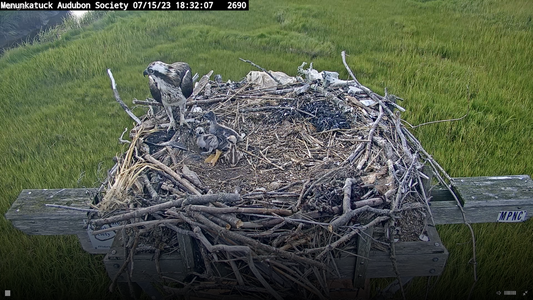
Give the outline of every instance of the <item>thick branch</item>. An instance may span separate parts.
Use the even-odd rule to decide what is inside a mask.
[[[205,204],[217,201],[226,202],[235,202],[241,199],[238,194],[231,194],[223,193],[221,194],[198,195],[194,196],[194,195],[189,196],[185,199],[181,199],[173,200],[163,203],[144,208],[139,209],[132,212],[127,213],[102,219],[97,219],[90,222],[92,224],[96,226],[100,226],[104,224],[107,224],[125,220],[132,218],[139,218],[145,215],[150,214],[155,212],[173,207],[181,207],[184,203],[193,204]]]
[[[270,208],[244,207],[209,207],[197,205],[191,205],[186,209],[193,211],[197,211],[206,212],[212,214],[216,214],[238,213],[263,214],[272,214],[283,215],[288,216],[293,214],[291,210],[286,209]],[[229,194],[232,195],[239,195],[237,194]]]

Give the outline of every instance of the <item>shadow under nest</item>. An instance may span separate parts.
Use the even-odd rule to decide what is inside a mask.
[[[184,278],[178,278],[165,290],[176,296],[192,293],[198,295],[214,289],[224,294],[266,299],[298,298],[325,299],[330,295],[329,280],[353,275],[353,269],[338,265],[356,257],[356,237],[373,239],[373,247],[388,249],[395,241],[415,241],[424,235],[428,214],[426,190],[422,181],[430,179],[421,171],[425,163],[419,142],[402,125],[392,97],[377,95],[354,80],[331,84],[324,80],[300,79],[293,83],[267,88],[258,88],[247,81],[222,83],[211,81],[187,102],[189,125],[167,130],[168,118],[163,110],[149,110],[140,124],[130,131],[131,146],[118,160],[102,187],[98,207],[101,213],[90,222],[97,227],[117,221],[124,227],[130,252],[170,253],[181,251],[177,235],[185,235],[195,242],[195,269]],[[196,142],[195,128],[209,126],[203,115],[209,111],[214,112],[219,123],[237,131],[243,138],[235,147],[243,156],[234,167],[224,156],[214,165],[207,164]],[[364,231],[375,226],[384,227],[382,236],[365,236]],[[179,146],[160,145],[170,140],[175,141]]]

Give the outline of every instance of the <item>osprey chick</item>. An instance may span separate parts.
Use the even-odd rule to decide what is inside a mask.
[[[185,62],[176,62],[172,64],[167,64],[160,61],[155,61],[150,63],[143,73],[144,76],[149,75],[149,86],[151,94],[156,101],[162,103],[170,120],[170,128],[176,129],[176,124],[173,116],[172,107],[178,106],[180,110],[180,126],[186,123],[184,115],[186,106],[186,99],[192,94],[193,88],[191,67]]]

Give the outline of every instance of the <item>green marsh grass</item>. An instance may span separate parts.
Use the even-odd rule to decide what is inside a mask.
[[[141,72],[153,60],[171,61],[186,60],[200,76],[213,69],[226,79],[241,80],[253,67],[239,61],[239,57],[249,59],[266,68],[296,75],[296,69],[303,61],[312,62],[317,69],[338,71],[343,78],[349,78],[339,55],[343,49],[348,55],[347,60],[360,82],[382,95],[385,89],[405,99],[403,118],[412,124],[460,117],[470,108],[469,116],[460,121],[423,126],[413,130],[426,149],[453,176],[474,176],[520,174],[533,175],[533,118],[530,112],[533,108],[533,3],[527,0],[495,1],[491,0],[413,1],[335,0],[326,4],[322,1],[251,1],[248,12],[112,12],[41,42],[9,50],[0,59],[0,213],[5,213],[23,188],[96,187],[112,163],[112,157],[125,149],[117,142],[121,132],[133,124],[114,99],[106,69],[111,68],[122,98],[130,105],[133,98],[142,99],[150,94]],[[0,218],[0,289],[10,289],[14,299],[54,298],[59,299],[118,299],[118,293],[108,294],[107,287],[110,283],[102,263],[102,256],[92,256],[82,251],[75,237],[25,236],[4,219]],[[472,299],[491,299],[498,290],[533,290],[533,224],[529,221],[522,224],[474,224],[477,246],[478,281],[473,290]],[[428,299],[466,299],[473,283],[472,248],[469,232],[464,225],[443,225],[438,227],[442,239],[451,254],[444,273],[438,278],[417,278],[406,287],[407,299],[418,299],[428,295]],[[391,280],[372,280],[373,293]],[[146,112],[141,108],[134,108],[138,116]]]

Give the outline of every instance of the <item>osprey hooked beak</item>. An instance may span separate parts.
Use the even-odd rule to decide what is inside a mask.
[[[154,72],[149,68],[146,68],[143,72],[143,76],[145,77],[146,75],[150,75]]]
[[[162,75],[167,75],[172,67],[160,61],[156,61],[151,63],[150,63],[147,68],[143,71],[143,76],[149,75],[153,75],[157,73],[164,74]]]

